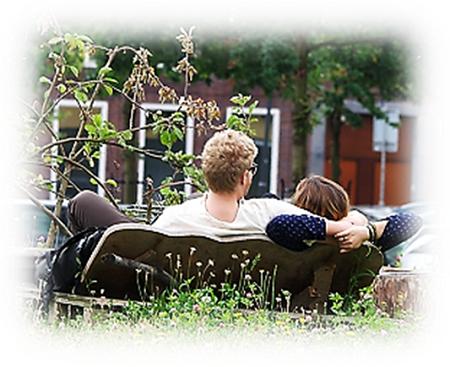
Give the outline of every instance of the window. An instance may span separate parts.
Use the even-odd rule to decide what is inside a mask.
[[[271,108],[271,118],[267,122],[267,108],[256,108],[252,114],[258,121],[251,125],[257,135],[253,137],[258,148],[258,154],[255,161],[258,165],[258,170],[256,176],[254,177],[252,186],[247,197],[258,197],[268,192],[277,194],[278,172],[279,146],[280,124],[280,110],[277,108]],[[227,118],[232,114],[232,107],[227,107]],[[268,145],[265,147],[266,139]],[[248,112],[248,110],[243,111]]]
[[[146,188],[145,180],[147,176],[152,178],[154,187],[158,186],[164,178],[173,174],[173,171],[167,163],[155,158],[147,157],[140,155],[138,166],[137,204],[143,204],[143,195]],[[175,152],[181,150],[188,154],[194,154],[194,128],[192,118],[186,118],[186,125],[187,127],[184,141],[177,141],[171,149]],[[141,130],[139,134],[139,147],[160,151],[164,151],[165,147],[160,143],[159,138],[149,129],[147,130]],[[142,106],[148,110],[157,112],[159,110],[165,115],[169,115],[178,109],[179,105],[169,104],[153,104],[147,103]],[[145,126],[148,122],[145,115],[145,111],[141,110],[140,115],[140,126]],[[183,189],[188,196],[191,192],[191,186],[187,183]],[[182,175],[178,179],[183,180]]]
[[[62,100],[55,110],[53,124],[53,130],[62,138],[75,137],[80,123],[78,105],[75,100]],[[80,170],[75,168],[72,172],[71,179],[80,189],[86,189],[95,191],[103,197],[104,191],[99,185],[95,186],[89,182],[90,177]],[[104,182],[106,174],[106,145],[103,145],[100,150],[100,160],[94,160],[95,165],[92,171]],[[93,107],[93,114],[100,114],[105,121],[108,117],[108,103],[104,101],[95,101]],[[55,172],[51,170],[50,179],[54,184],[55,190],[60,186]],[[75,188],[69,186],[66,194],[70,197],[74,196],[77,192]],[[73,145],[73,141],[63,145],[65,151],[68,153]],[[56,197],[55,193],[51,192],[49,198],[54,201]],[[88,163],[84,160],[81,163],[90,169]],[[53,150],[53,154],[57,154],[57,146]]]

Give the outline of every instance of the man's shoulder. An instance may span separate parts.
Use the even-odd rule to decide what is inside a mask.
[[[186,201],[181,204],[166,207],[163,211],[179,212],[183,212],[192,210],[196,210],[201,207],[202,203],[202,197],[198,197],[198,198],[191,199]]]
[[[245,204],[249,210],[258,210],[265,211],[269,214],[275,215],[282,214],[295,214],[299,215],[304,214],[310,214],[309,212],[303,209],[298,207],[291,203],[287,201],[273,198],[257,198],[253,199],[249,199],[245,201]]]
[[[256,207],[290,207],[294,205],[286,201],[273,198],[254,198],[252,199],[245,200],[245,205]]]

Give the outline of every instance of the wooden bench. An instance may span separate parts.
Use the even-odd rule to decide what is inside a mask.
[[[211,235],[197,235],[190,233],[176,233],[164,231],[140,224],[128,223],[113,225],[106,230],[96,246],[82,272],[80,286],[74,291],[78,296],[93,297],[101,296],[110,299],[139,301],[153,293],[157,293],[188,278],[192,278],[192,285],[200,287],[207,283],[218,287],[225,282],[238,284],[245,275],[258,283],[262,279],[271,286],[269,291],[277,295],[284,289],[292,294],[291,307],[322,310],[330,292],[348,292],[369,285],[373,280],[383,262],[383,255],[375,248],[368,245],[346,254],[339,254],[337,246],[318,243],[301,252],[292,251],[275,244],[266,237],[259,234],[221,238]]]

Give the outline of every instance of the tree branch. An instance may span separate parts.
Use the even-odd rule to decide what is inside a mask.
[[[102,139],[84,138],[65,138],[67,139],[60,140],[46,145],[37,151],[36,154],[41,154],[55,146],[64,144],[76,141],[81,142],[91,142],[104,144],[119,147],[123,149],[128,149],[139,154],[142,154],[149,157],[154,158],[162,158],[163,156],[162,152],[157,151],[149,149],[144,149],[133,146],[132,145],[128,146],[124,146],[116,142],[106,141]]]
[[[56,155],[49,155],[50,158],[61,159],[78,168],[84,172],[89,176],[92,178],[104,189],[105,193],[108,197],[111,202],[116,208],[116,209],[120,210],[120,209],[115,201],[114,197],[104,183],[101,181],[99,177],[94,174],[88,169],[78,162],[75,161],[69,158]]]
[[[38,207],[51,219],[58,224],[58,225],[63,231],[63,232],[69,236],[73,236],[72,232],[68,229],[66,225],[47,208],[35,197],[27,190],[21,186],[18,187],[28,196],[28,198]]]

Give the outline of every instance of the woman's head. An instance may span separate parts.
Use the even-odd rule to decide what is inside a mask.
[[[252,139],[243,133],[231,129],[216,133],[205,145],[202,154],[202,168],[209,187],[213,192],[225,193],[230,193],[234,191],[239,184],[241,179],[246,171],[250,169],[257,154],[257,148]],[[246,183],[246,187],[251,184],[251,177]]]
[[[350,207],[348,194],[346,192],[339,184],[322,176],[315,175],[302,179],[297,186],[293,198],[294,204],[313,213],[332,220],[338,220],[348,215],[349,207]]]

